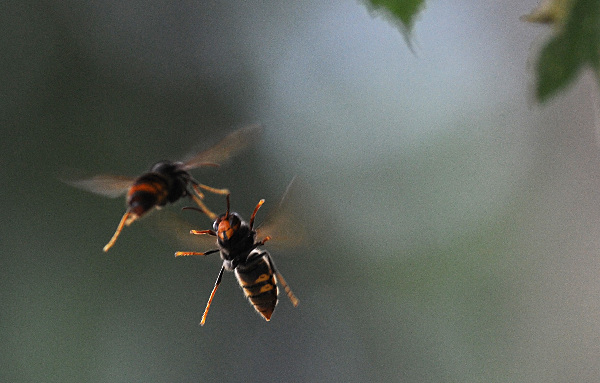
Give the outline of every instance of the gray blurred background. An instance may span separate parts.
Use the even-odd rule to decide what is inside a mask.
[[[0,5],[0,109],[2,185],[0,367],[1,382],[543,382],[600,381],[600,164],[592,84],[588,75],[543,107],[532,102],[532,64],[548,30],[519,21],[537,2],[430,1],[415,26],[412,52],[394,22],[370,13],[362,2],[190,2],[153,0],[148,2],[6,1]],[[307,235],[303,246],[285,251],[266,245],[301,302],[295,309],[283,294],[271,322],[265,322],[246,301],[231,272],[225,274],[204,327],[197,326],[220,266],[219,257],[174,259],[174,250],[193,250],[167,240],[168,233],[150,229],[159,212],[126,229],[110,253],[102,252],[124,210],[124,199],[111,200],[69,187],[56,179],[63,169],[137,175],[162,158],[177,160],[190,152],[210,145],[234,129],[258,121],[266,128],[259,144],[219,169],[200,169],[192,172],[202,183],[232,189],[232,207],[247,218],[260,197],[268,200],[257,219],[264,219],[295,174],[305,181],[297,207]],[[212,225],[204,216],[179,212],[185,202],[164,209],[186,218],[199,229]],[[222,197],[208,195],[207,203],[217,211],[225,209]]]

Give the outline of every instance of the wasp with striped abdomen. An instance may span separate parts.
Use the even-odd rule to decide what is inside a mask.
[[[290,289],[282,275],[276,268],[269,252],[259,248],[272,238],[266,235],[262,240],[257,240],[257,232],[254,228],[255,217],[264,200],[258,202],[248,222],[244,221],[239,214],[230,211],[229,195],[226,196],[227,210],[215,220],[212,230],[191,230],[190,233],[198,235],[209,235],[217,237],[217,248],[203,252],[176,252],[174,256],[203,256],[219,252],[223,263],[202,317],[200,324],[204,325],[210,306],[221,281],[224,270],[233,271],[239,284],[252,305],[263,316],[265,320],[269,321],[278,301],[278,282],[282,285],[293,305],[297,306],[299,301]]]
[[[145,214],[152,210],[186,197],[192,198],[203,213],[213,220],[218,217],[201,201],[204,197],[201,189],[212,193],[224,195],[230,194],[228,189],[218,189],[200,183],[191,176],[190,170],[204,166],[218,166],[246,147],[253,142],[260,132],[260,126],[252,125],[244,128],[238,129],[210,148],[193,155],[188,160],[179,162],[167,161],[161,161],[152,166],[150,171],[138,177],[130,177],[111,175],[98,175],[91,178],[66,182],[72,185],[92,192],[110,197],[116,197],[126,193],[126,200],[127,208],[112,238],[102,249],[106,252],[113,246],[124,226],[128,226]]]

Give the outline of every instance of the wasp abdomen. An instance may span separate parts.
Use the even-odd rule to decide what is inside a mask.
[[[130,210],[139,217],[155,206],[163,205],[166,203],[168,194],[168,185],[166,180],[161,176],[155,173],[147,173],[137,179],[129,190],[127,197],[127,202]]]
[[[268,260],[268,253],[252,253],[260,256],[247,264],[239,265],[235,270],[236,277],[245,294],[256,310],[268,321],[272,314],[277,303],[278,288],[274,272]]]

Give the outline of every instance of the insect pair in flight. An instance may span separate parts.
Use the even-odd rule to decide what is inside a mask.
[[[202,318],[201,325],[204,325],[208,311],[221,280],[224,270],[233,271],[239,284],[256,311],[269,321],[277,303],[278,288],[277,281],[283,286],[294,307],[299,302],[281,275],[277,270],[269,253],[260,247],[272,237],[268,236],[259,241],[254,226],[255,217],[264,200],[257,204],[248,222],[244,221],[238,213],[230,211],[230,193],[228,189],[218,189],[200,183],[190,174],[190,170],[204,166],[218,166],[228,160],[256,140],[260,133],[260,126],[253,125],[234,131],[212,147],[194,155],[187,160],[182,162],[162,161],[155,164],[149,171],[136,178],[111,175],[98,175],[91,178],[67,182],[72,185],[99,194],[111,197],[116,197],[126,193],[127,208],[114,234],[103,250],[108,251],[115,243],[124,227],[129,225],[144,215],[153,210],[187,197],[192,199],[198,207],[193,209],[206,214],[214,223],[212,230],[191,230],[191,234],[216,236],[216,248],[205,252],[176,252],[175,256],[202,256],[219,252],[223,263]],[[203,202],[203,190],[209,192],[226,196],[227,208],[225,213],[218,215],[212,212]]]

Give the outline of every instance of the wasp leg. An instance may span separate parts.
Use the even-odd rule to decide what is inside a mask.
[[[219,249],[214,249],[204,252],[188,252],[178,251],[175,253],[175,257],[184,256],[203,256],[219,252]]]
[[[270,236],[266,236],[264,239],[259,242],[257,242],[254,246],[256,247],[264,245],[264,243],[272,239]]]
[[[214,249],[206,252],[183,252],[179,251],[175,253],[175,257],[182,256],[202,256],[214,253],[219,251],[218,249]],[[191,235],[192,234],[199,235],[208,234],[216,237],[216,233],[212,230],[190,230]]]
[[[193,199],[195,203],[199,206],[200,210],[212,220],[214,221],[217,217],[217,215],[210,210],[208,208],[202,201],[198,194],[190,193],[191,198]],[[195,186],[193,190],[197,193]]]
[[[291,290],[282,275],[282,274],[277,271],[276,270],[276,275],[279,281],[282,285],[294,307],[298,307],[299,301],[292,291]]]
[[[202,193],[202,191],[194,185],[194,191],[200,199],[204,199],[204,193]]]
[[[283,287],[287,294],[294,307],[297,307],[299,303],[298,299],[294,294],[291,289],[286,282],[282,275],[276,268],[272,259],[270,255],[266,255],[274,272],[277,278]]]
[[[206,234],[210,235],[215,236],[217,235],[215,231],[211,230],[190,230],[190,233],[196,235],[201,235]]]
[[[215,294],[218,287],[221,282],[222,276],[225,268],[226,267],[222,266],[217,279],[214,286],[202,317],[200,324],[202,327],[205,323],[206,319],[210,306]]]
[[[219,189],[208,186],[203,184],[198,183],[193,185],[194,187],[194,189],[201,188],[212,193],[216,194],[225,195],[230,194],[230,192],[229,190],[225,188],[223,189]]]
[[[131,223],[137,219],[137,215],[131,213],[131,211],[127,210],[123,216],[115,232],[109,242],[104,246],[103,251],[106,252],[113,246],[120,234],[124,226],[125,225],[129,226]]]

